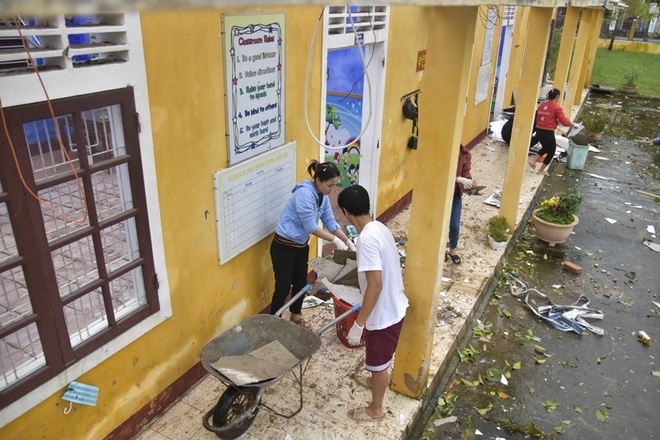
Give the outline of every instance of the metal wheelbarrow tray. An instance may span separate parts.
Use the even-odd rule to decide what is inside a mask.
[[[359,309],[359,304],[325,325],[316,332],[312,331],[279,316],[284,310],[300,296],[307,292],[311,286],[307,285],[274,315],[258,314],[247,318],[207,343],[201,352],[201,361],[204,368],[212,375],[228,386],[214,407],[204,415],[203,426],[221,439],[235,439],[248,430],[257,414],[260,405],[282,417],[290,418],[302,411],[303,401],[302,392],[303,382],[302,378],[311,357],[322,345],[320,336],[323,332]],[[260,382],[238,385],[211,365],[223,357],[245,355],[276,340],[298,359],[297,364],[281,375]],[[277,382],[292,370],[299,387],[299,407],[292,414],[281,414],[260,401],[265,388]],[[299,370],[298,374],[294,371],[297,366]]]

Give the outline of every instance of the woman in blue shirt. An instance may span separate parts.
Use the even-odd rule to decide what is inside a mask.
[[[320,163],[313,159],[307,170],[313,180],[304,180],[296,185],[280,216],[270,250],[275,279],[275,286],[270,309],[272,315],[285,304],[289,292],[298,293],[307,283],[307,265],[309,257],[309,247],[308,242],[311,235],[333,243],[338,250],[355,250],[355,246],[341,229],[334,217],[328,195],[339,182],[340,172],[335,164],[331,162]],[[291,314],[290,320],[310,330],[312,325],[301,317],[303,298],[301,297],[289,307]],[[319,218],[326,229],[318,225]]]

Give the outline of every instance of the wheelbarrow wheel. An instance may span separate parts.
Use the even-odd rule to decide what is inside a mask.
[[[220,397],[213,413],[213,424],[217,427],[223,427],[231,423],[235,419],[249,411],[258,397],[258,389],[255,387],[237,387],[229,386]],[[247,431],[253,422],[259,410],[257,405],[252,414],[247,418],[230,429],[223,430],[221,433],[215,433],[219,438],[228,440],[235,439]]]

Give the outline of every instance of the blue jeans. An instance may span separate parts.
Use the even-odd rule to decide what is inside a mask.
[[[450,219],[449,230],[449,245],[450,249],[456,248],[458,243],[460,228],[460,220],[462,208],[462,200],[460,195],[458,191],[455,191],[452,203],[452,207]]]

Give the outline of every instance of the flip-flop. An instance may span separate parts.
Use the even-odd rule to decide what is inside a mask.
[[[303,327],[308,330],[313,330],[312,324],[301,317],[299,318],[295,318],[294,320],[293,315],[291,318],[290,316],[290,321],[294,323]]]
[[[371,377],[367,377],[365,378],[361,377],[356,380],[358,384],[370,390],[372,389],[371,384]]]
[[[460,256],[456,255],[448,254],[454,264],[457,265],[461,263],[461,259]]]
[[[352,420],[359,422],[374,422],[383,420],[385,417],[385,415],[379,418],[373,418],[366,413],[366,407],[361,407],[359,408],[355,408],[351,410],[347,411],[347,417]],[[351,411],[354,413],[351,415]]]

